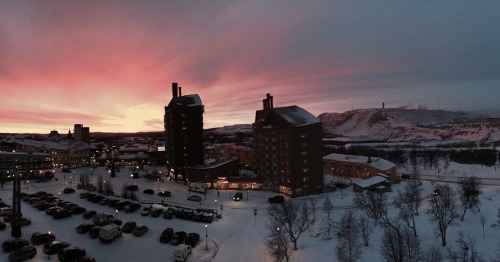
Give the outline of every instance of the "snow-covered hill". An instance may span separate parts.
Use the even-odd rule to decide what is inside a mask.
[[[462,140],[485,141],[496,141],[500,140],[500,129],[496,126],[492,125],[492,119],[489,115],[439,110],[415,109],[357,109],[341,113],[323,113],[317,117],[322,121],[324,131],[332,135],[337,136],[370,140],[395,141],[436,140]]]

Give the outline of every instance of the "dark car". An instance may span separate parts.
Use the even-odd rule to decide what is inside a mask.
[[[31,259],[37,254],[37,250],[35,246],[33,245],[26,245],[28,246],[24,246],[16,250],[9,255],[9,261],[16,261],[14,262],[22,261],[26,260]]]
[[[44,243],[43,251],[45,254],[50,255],[54,255],[64,248],[69,247],[71,244],[68,242],[53,241],[45,244]]]
[[[166,191],[161,191],[157,193],[158,196],[167,197],[171,197],[171,192],[169,191],[164,190]]]
[[[63,193],[68,194],[76,192],[75,191],[75,189],[71,188],[65,188],[63,191]]]
[[[10,252],[14,250],[18,249],[24,246],[30,245],[30,241],[26,239],[18,238],[11,238],[3,242],[2,247],[2,249],[6,252]]]
[[[198,242],[199,242],[200,236],[199,234],[193,232],[188,234],[185,240],[185,244],[191,246],[191,247],[195,247]]]
[[[242,192],[237,192],[236,194],[235,192],[234,198],[233,196],[234,201],[240,201],[243,197],[243,196]]]
[[[283,203],[285,199],[284,198],[284,197],[280,195],[278,195],[268,198],[268,202],[271,203]]]
[[[148,231],[148,227],[145,225],[138,225],[132,229],[132,234],[135,236],[141,236]]]
[[[99,237],[99,233],[101,228],[103,227],[101,226],[94,226],[89,230],[88,234],[89,233],[90,238],[95,239]]]
[[[96,262],[96,259],[94,258],[85,256],[85,257],[80,258],[74,261],[77,262]]]
[[[169,228],[171,227],[164,229],[161,234],[159,241],[162,243],[168,243],[172,238],[174,234],[174,232],[173,228]]]
[[[147,189],[143,190],[143,193],[146,194],[153,195],[154,194],[154,190],[152,189]]]
[[[73,246],[69,246],[59,251],[58,256],[58,258],[60,262],[64,262],[75,261],[75,260],[86,256],[86,250],[82,248]]]
[[[200,196],[196,195],[191,195],[187,197],[187,200],[193,201],[197,201],[198,202],[202,200]]]
[[[87,219],[89,219],[93,217],[93,216],[97,214],[98,213],[94,210],[89,210],[91,211],[87,211],[83,213],[83,217]]]
[[[86,208],[84,207],[79,206],[75,205],[77,206],[72,206],[67,210],[72,214],[80,214],[86,212]]]
[[[129,221],[125,223],[122,228],[122,232],[125,233],[131,233],[133,229],[134,228],[135,228],[137,224],[135,224],[137,223],[133,221]]]
[[[171,244],[176,245],[182,244],[185,240],[187,236],[187,233],[184,231],[179,231],[175,233],[170,241]]]
[[[39,232],[34,232],[31,237],[31,242],[33,245],[37,245],[44,244],[50,242],[57,240],[56,239],[55,235],[49,231],[50,232],[45,233]]]
[[[84,223],[82,224],[81,224],[76,227],[76,231],[81,234],[84,234],[89,232],[90,230],[94,225],[95,224],[88,223]]]
[[[141,205],[138,203],[131,202],[127,205],[126,204],[124,209],[126,211],[124,212],[131,213],[139,209],[140,209]]]
[[[60,209],[56,209],[52,214],[52,217],[55,219],[60,219],[68,217],[71,217],[72,213],[67,210],[62,208],[58,208]]]
[[[154,208],[155,209],[152,209],[151,213],[151,217],[158,217],[163,213],[163,209],[159,209],[158,207],[158,209]]]

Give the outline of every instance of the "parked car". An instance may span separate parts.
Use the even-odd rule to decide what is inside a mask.
[[[197,201],[198,202],[202,200],[200,196],[196,195],[191,195],[187,197],[187,200],[193,201]]]
[[[94,226],[89,230],[88,234],[89,233],[90,238],[95,239],[99,237],[99,233],[101,228],[103,227],[101,226]]]
[[[76,192],[75,191],[75,189],[71,188],[65,188],[64,190],[63,188],[63,193],[68,194]]]
[[[285,199],[284,198],[282,195],[278,195],[268,198],[268,202],[271,203],[283,203]]]
[[[149,216],[151,212],[151,207],[144,207],[141,212],[141,215],[144,216]]]
[[[81,234],[84,234],[89,232],[90,230],[94,225],[95,224],[86,223],[82,223],[84,224],[81,224],[76,227],[76,231]]]
[[[131,233],[133,229],[134,228],[135,228],[137,224],[135,224],[137,223],[133,221],[129,221],[125,223],[122,228],[122,232],[125,233]]]
[[[33,245],[37,245],[44,244],[50,242],[57,240],[56,239],[55,235],[49,231],[50,232],[45,233],[39,232],[34,232],[31,237],[31,242]]]
[[[154,190],[152,189],[147,189],[143,190],[143,193],[146,194],[153,195],[154,194]]]
[[[94,210],[91,210],[84,212],[83,215],[84,218],[89,219],[93,217],[93,216],[97,214],[98,213]]]
[[[236,192],[233,198],[235,202],[236,201],[240,201],[243,197],[243,193],[239,191],[240,192]]]
[[[179,232],[175,232],[171,240],[170,241],[171,244],[176,245],[182,244],[185,240],[187,236],[187,233],[184,231],[177,231]]]
[[[30,241],[26,239],[20,238],[11,238],[3,242],[2,247],[3,251],[6,252],[10,252],[24,246],[30,245]]]
[[[151,216],[154,217],[158,217],[163,213],[163,209],[157,209],[153,208],[151,212]]]
[[[138,225],[132,229],[132,234],[135,236],[141,236],[148,231],[148,227],[145,225]]]
[[[166,219],[172,219],[173,217],[174,216],[172,211],[167,209],[167,211],[166,209],[163,213],[163,218]]]
[[[174,232],[173,228],[167,227],[169,228],[164,229],[161,234],[159,241],[162,243],[168,243],[172,238],[174,234]]]
[[[191,246],[191,247],[195,247],[198,242],[199,242],[200,236],[199,234],[192,232],[188,234],[185,240],[185,244]]]
[[[191,254],[191,246],[182,244],[179,244],[174,251],[174,260],[177,261],[182,261],[180,262],[186,261],[187,257]]]
[[[58,208],[54,210],[52,214],[51,212],[53,218],[56,219],[60,219],[68,217],[71,217],[72,214],[67,210],[62,208]]]
[[[171,197],[171,192],[169,191],[164,190],[166,191],[161,191],[157,193],[158,196],[167,197]]]
[[[68,242],[53,241],[45,244],[44,243],[43,251],[45,254],[50,255],[54,255],[64,248],[69,247],[71,244]]]
[[[83,257],[86,256],[86,250],[82,248],[73,246],[69,246],[59,251],[58,256],[59,261],[62,262],[66,262],[75,261],[75,260]]]
[[[37,250],[35,246],[33,245],[28,245],[20,248],[9,254],[9,261],[16,261],[14,262],[22,261],[26,260],[31,259],[37,254]]]
[[[141,205],[139,203],[131,202],[126,205],[125,206],[124,208],[125,212],[130,213],[131,213],[139,209],[140,209]]]

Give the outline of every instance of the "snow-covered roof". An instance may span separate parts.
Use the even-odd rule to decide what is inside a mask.
[[[299,107],[294,105],[294,106],[283,107],[273,108],[272,110],[279,115],[285,119],[286,121],[294,126],[300,126],[309,125],[313,124],[320,123],[320,120],[316,117],[307,111]]]
[[[367,188],[376,184],[388,181],[386,178],[376,175],[378,176],[376,176],[366,179],[358,181],[354,181],[352,182],[362,188]]]
[[[343,161],[343,162],[358,163],[368,164],[380,170],[387,170],[395,166],[395,164],[389,161],[379,157],[371,157],[371,161],[369,164],[369,157],[365,156],[350,155],[338,154],[333,153],[323,157],[324,160]]]
[[[188,95],[184,95],[179,97],[172,98],[171,103],[170,101],[169,107],[176,106],[176,105],[181,106],[202,106],[202,102],[201,99],[198,94],[192,94]]]

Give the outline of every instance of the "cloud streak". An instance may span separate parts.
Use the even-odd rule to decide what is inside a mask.
[[[276,106],[299,105],[314,114],[349,110],[353,104],[357,107],[379,107],[383,101],[387,106],[396,107],[410,103],[427,103],[427,107],[455,110],[497,109],[500,60],[500,33],[497,29],[500,19],[496,12],[500,7],[497,1],[468,2],[360,1],[219,1],[215,2],[197,1],[182,2],[172,1],[16,1],[0,2],[0,87],[2,94],[0,98],[0,132],[48,132],[53,129],[69,129],[76,123],[82,123],[95,131],[145,131],[162,129],[163,109],[171,97],[170,84],[177,81],[183,88],[183,94],[199,93],[205,106],[205,128],[238,123],[251,123],[265,93],[272,93]]]

